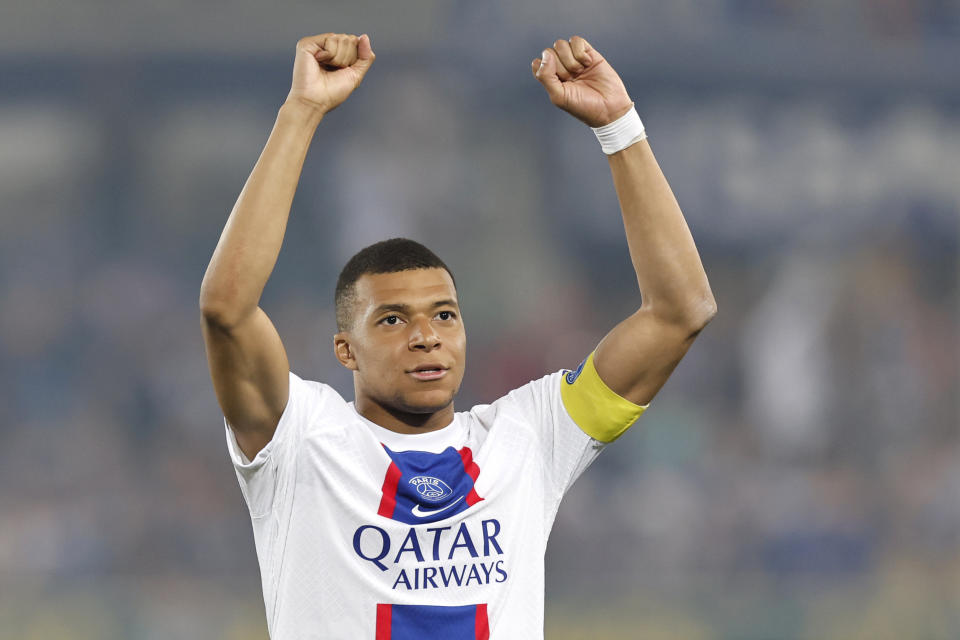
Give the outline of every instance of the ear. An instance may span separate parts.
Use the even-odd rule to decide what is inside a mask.
[[[347,332],[340,332],[334,335],[334,347],[335,355],[341,365],[350,370],[356,371],[358,368],[356,362],[355,355],[351,347],[349,333]]]

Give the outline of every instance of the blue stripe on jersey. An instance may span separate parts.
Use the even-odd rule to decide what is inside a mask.
[[[401,472],[396,491],[396,505],[391,518],[412,525],[439,521],[466,510],[469,506],[467,498],[474,485],[474,481],[466,471],[461,454],[451,446],[439,453],[416,451],[395,452],[384,446],[388,454]]]
[[[477,605],[455,606],[400,605],[395,604],[392,606],[391,627],[391,640],[424,640],[433,638],[447,640],[475,640],[477,636],[476,629],[477,621]]]

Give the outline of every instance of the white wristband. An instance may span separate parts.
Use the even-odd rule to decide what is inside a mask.
[[[630,111],[611,123],[600,127],[591,127],[601,145],[603,152],[608,155],[618,152],[646,138],[646,132],[634,106]]]

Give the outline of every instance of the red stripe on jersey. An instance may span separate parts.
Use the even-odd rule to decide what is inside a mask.
[[[391,628],[392,608],[392,604],[377,604],[376,627],[375,640],[390,640],[391,636]]]
[[[484,499],[477,494],[476,489],[471,489],[466,498],[466,505],[471,506]]]
[[[475,483],[480,472],[479,466],[473,461],[471,448],[464,447],[459,450],[459,453],[463,462],[465,471],[472,479]],[[474,486],[468,494],[466,498],[466,504],[470,506],[484,499],[477,494]]]
[[[478,466],[474,461],[472,457],[472,450],[468,447],[464,447],[459,450],[459,453],[463,462],[466,473],[475,481],[476,481],[480,471]]]
[[[382,488],[382,496],[378,511],[378,515],[383,516],[388,518],[392,518],[396,505],[396,496],[398,483],[402,473],[396,463],[392,462],[387,470]]]
[[[487,604],[478,604],[476,610],[475,634],[476,640],[489,640],[489,626],[487,612]]]

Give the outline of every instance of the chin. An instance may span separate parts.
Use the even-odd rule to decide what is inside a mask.
[[[436,389],[438,390],[421,391],[404,394],[396,398],[396,404],[397,408],[410,413],[434,413],[447,407],[453,402],[455,393],[447,389]]]

